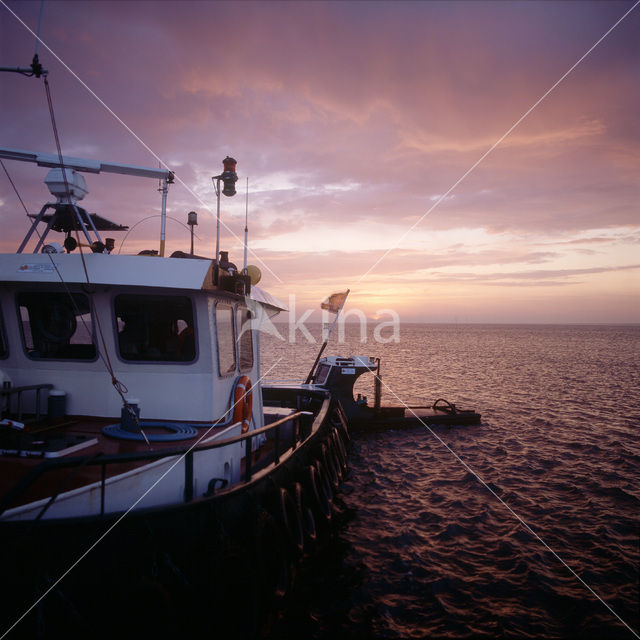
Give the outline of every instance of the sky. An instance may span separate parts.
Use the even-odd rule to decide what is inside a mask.
[[[297,309],[314,308],[330,293],[350,288],[349,306],[375,319],[391,308],[406,322],[577,323],[640,323],[640,9],[631,2],[402,2],[290,2],[44,1],[38,52],[48,77],[63,154],[147,166],[167,166],[177,174],[168,197],[167,252],[189,250],[188,211],[198,212],[196,254],[214,257],[216,242],[216,198],[211,177],[222,171],[222,159],[229,154],[238,160],[237,196],[221,198],[222,248],[242,267],[245,212],[249,211],[249,262],[262,270],[260,286],[286,302],[292,293]],[[85,174],[90,192],[81,205],[133,229],[113,236],[121,253],[158,248],[160,198],[157,181],[129,177]],[[43,79],[0,73],[0,146],[56,153]],[[0,66],[29,66],[34,51],[41,2],[0,0]],[[15,251],[27,228],[27,217],[4,171],[0,171],[0,251]],[[47,170],[28,163],[4,162],[29,212],[37,212],[50,198],[43,180]]]

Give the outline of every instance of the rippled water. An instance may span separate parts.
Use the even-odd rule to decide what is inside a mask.
[[[639,377],[640,327],[570,326],[482,326],[402,325],[400,344],[360,343],[356,327],[349,328],[345,345],[332,341],[327,354],[382,356],[383,404],[430,402],[441,396],[482,413],[482,423],[475,426],[378,432],[352,439],[351,474],[339,499],[340,512],[335,537],[321,554],[300,572],[297,589],[286,613],[273,630],[273,637],[327,638],[637,638],[616,616],[638,633],[639,625],[640,403]],[[305,377],[319,345],[289,344],[267,336],[263,340],[263,373],[276,363],[268,377]],[[510,507],[587,585],[581,583],[513,514]],[[602,598],[613,612],[588,589]]]

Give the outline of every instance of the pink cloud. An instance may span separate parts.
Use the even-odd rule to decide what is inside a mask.
[[[215,200],[205,177],[216,174],[226,154],[236,156],[241,179],[248,174],[255,185],[276,172],[290,177],[291,187],[252,192],[253,235],[257,241],[284,226],[296,231],[322,226],[344,235],[344,220],[395,224],[399,234],[432,207],[434,195],[443,193],[632,5],[628,2],[538,3],[355,3],[53,2],[45,3],[42,37],[63,59],[160,158],[175,163],[178,176],[210,204]],[[640,102],[635,66],[640,49],[637,39],[640,11],[635,11],[452,193],[417,229],[485,228],[493,233],[581,234],[608,227],[638,228],[638,113]],[[158,162],[43,49],[40,57],[48,68],[62,145],[77,155],[155,166]],[[55,150],[41,81],[5,74],[0,77],[0,145],[51,152]],[[132,224],[153,212],[158,200],[152,184],[116,183],[91,176],[88,208]],[[33,54],[33,38],[2,8],[0,54],[3,65],[26,65]],[[12,223],[20,209],[14,194],[0,173],[0,245],[14,248],[25,225]],[[171,214],[181,219],[191,208],[201,212],[203,241],[210,246],[214,226],[206,220],[205,206],[183,187],[175,184],[170,193]],[[47,197],[38,169],[14,166],[9,168],[31,210],[38,210]],[[377,258],[358,248],[354,237],[354,253],[331,255],[338,272],[356,274]],[[392,278],[417,256],[395,251],[379,265]],[[9,6],[35,28],[40,3],[10,1]],[[242,203],[227,202],[224,217],[232,227]],[[305,254],[293,252],[284,260],[306,273]],[[520,254],[534,256],[538,250],[524,245]],[[138,231],[155,241],[145,222]]]

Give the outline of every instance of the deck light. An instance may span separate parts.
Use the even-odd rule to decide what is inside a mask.
[[[236,194],[235,183],[238,179],[236,169],[237,161],[228,155],[223,161],[224,172],[220,175],[224,185],[222,193],[227,196],[232,196]]]
[[[217,198],[217,211],[216,216],[217,220],[216,239],[216,261],[219,261],[220,251],[220,205],[221,193],[227,196],[232,196],[236,194],[235,183],[238,178],[236,171],[237,161],[228,155],[223,161],[223,173],[217,176],[212,177]],[[214,278],[215,285],[218,285],[218,270],[216,270]],[[221,180],[224,185],[221,191],[220,187]]]
[[[197,226],[197,214],[194,210],[188,213],[188,220],[187,224],[189,225],[190,229],[191,246],[190,251],[190,255],[194,256],[194,225]]]

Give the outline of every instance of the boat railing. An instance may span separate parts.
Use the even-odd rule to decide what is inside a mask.
[[[35,391],[35,416],[31,419],[35,421],[39,420],[41,416],[41,391],[53,389],[54,384],[46,383],[28,385],[15,387],[11,386],[0,388],[0,396],[3,400],[0,410],[0,418],[3,418],[5,413],[8,415],[16,415],[18,421],[23,421],[23,412],[22,397],[25,392],[31,391]],[[14,396],[17,398],[17,408],[12,412],[12,400]]]
[[[105,515],[105,500],[107,473],[107,467],[112,464],[118,464],[151,461],[175,456],[184,457],[184,503],[191,502],[194,498],[194,456],[202,452],[225,447],[242,442],[246,443],[245,467],[243,480],[245,484],[251,482],[254,472],[254,466],[252,462],[252,442],[254,437],[273,432],[274,464],[278,465],[282,457],[302,444],[312,434],[312,411],[297,411],[258,429],[224,439],[211,441],[203,445],[137,452],[112,454],[97,454],[67,459],[61,458],[49,459],[32,468],[10,489],[0,499],[0,517],[28,489],[46,473],[65,468],[73,469],[70,475],[50,497],[35,519],[39,520],[66,489],[65,484],[84,467],[101,466],[100,495],[100,516]],[[281,426],[293,421],[289,443],[283,443],[281,436]]]

